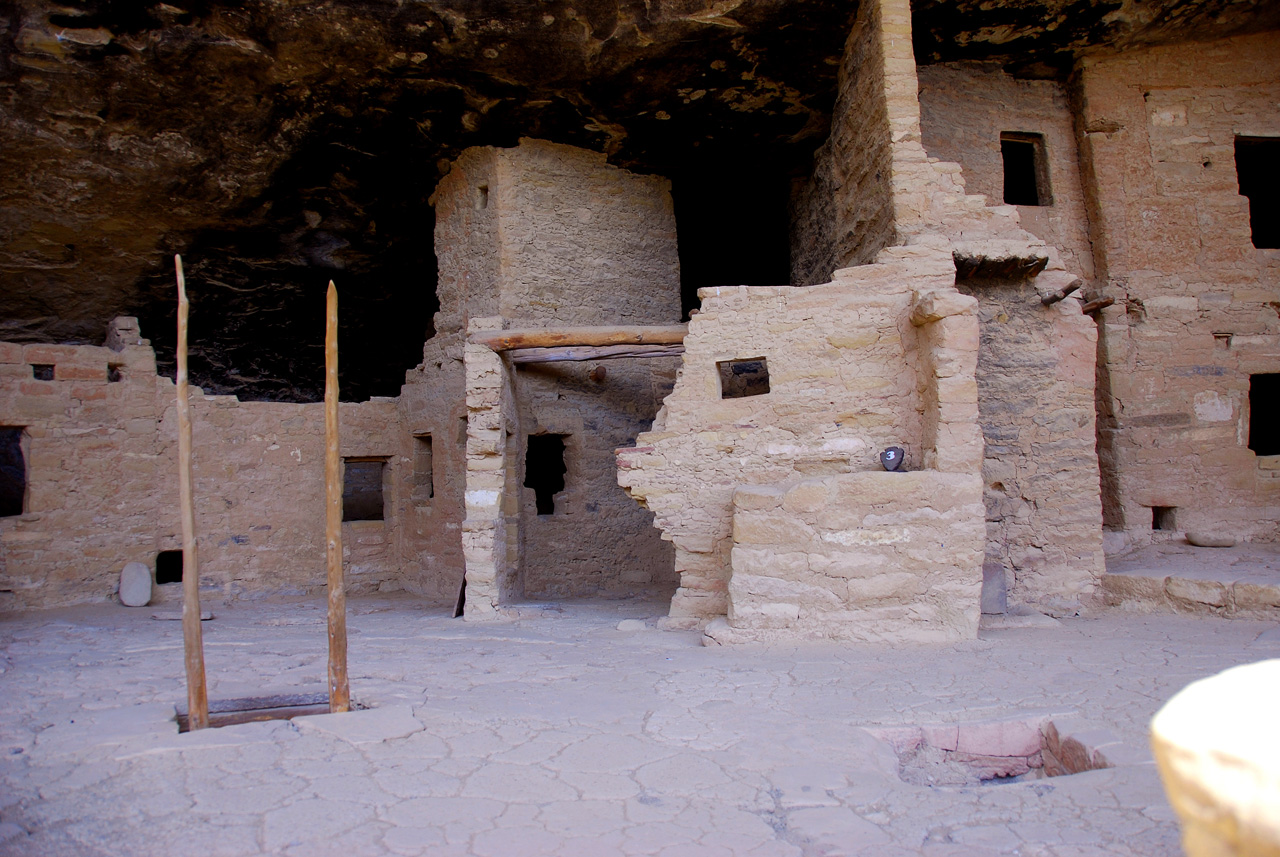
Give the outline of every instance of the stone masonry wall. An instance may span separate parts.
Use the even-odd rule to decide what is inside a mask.
[[[1093,264],[1072,114],[1066,89],[1056,81],[1015,79],[995,65],[951,63],[918,68],[922,142],[929,155],[961,165],[966,192],[985,195],[991,202],[1002,202],[1004,173],[1000,139],[1004,131],[1043,134],[1053,205],[1016,207],[1021,227],[1056,249],[1066,269],[1090,282],[1093,278]]]
[[[883,175],[891,195],[892,244],[946,252],[992,288],[965,288],[980,299],[985,353],[978,370],[983,427],[988,447],[986,502],[989,521],[988,558],[1003,565],[1015,602],[1030,603],[1052,612],[1069,610],[1092,593],[1103,568],[1093,410],[1094,326],[1074,296],[1046,310],[1037,299],[1091,272],[1078,182],[1070,177],[1071,125],[1059,92],[1018,84],[999,74],[964,67],[923,69],[918,77],[911,46],[909,4],[904,0],[880,0],[866,5],[858,20],[873,32],[854,35],[876,43],[881,66],[848,70],[880,85],[886,126],[864,122],[863,131],[886,152],[891,166]],[[986,149],[993,143],[998,168],[1000,130],[1044,130],[1054,153],[1054,174],[1064,202],[1051,213],[999,203],[1002,189]],[[1051,499],[1045,496],[1045,480],[1074,468]],[[842,122],[860,120],[856,111],[847,117],[838,112],[833,123],[833,142],[841,135]],[[1032,362],[1038,363],[1032,375],[1020,374],[1009,364]],[[1005,120],[1043,124],[1019,129],[997,127]],[[972,176],[980,193],[970,193],[965,181]],[[836,264],[861,262],[850,255]],[[1013,302],[995,295],[1018,294]]]
[[[1053,613],[1071,613],[1092,595],[1103,569],[1094,424],[1096,327],[1072,299],[1045,308],[1030,280],[1016,278],[962,283],[961,290],[978,298],[982,343],[978,366],[979,402],[986,446],[984,475],[988,528],[987,562],[1003,574],[1011,603],[1033,605]],[[965,188],[999,202],[1004,194],[1000,134],[1009,131],[1044,134],[1053,204],[1048,206],[1013,206],[1019,225],[1051,247],[1068,270],[1089,282],[1093,269],[1071,114],[1064,89],[1056,82],[1016,80],[999,69],[981,65],[949,64],[919,68],[922,141],[929,154],[960,163]]]
[[[710,627],[707,634],[718,641],[767,640],[785,636],[901,642],[930,642],[975,638],[978,631],[981,553],[984,540],[980,483],[973,474],[920,471],[897,473],[866,471],[778,485],[741,487],[734,491],[732,569],[727,627]]]
[[[1280,77],[1275,73],[1280,34],[1268,33],[1210,43],[1159,47],[1085,59],[1079,71],[1084,139],[1081,150],[1102,291],[1118,302],[1104,311],[1101,340],[1102,421],[1099,434],[1107,526],[1138,542],[1152,539],[1153,507],[1172,507],[1175,531],[1198,530],[1249,539],[1276,539],[1280,510],[1280,468],[1275,457],[1257,457],[1248,447],[1249,374],[1280,372],[1280,251],[1252,247],[1248,199],[1240,195],[1234,160],[1235,136],[1280,136]]]
[[[890,129],[884,94],[884,60],[881,41],[880,4],[872,2],[861,3],[843,54],[830,137],[814,155],[813,175],[797,188],[792,201],[791,280],[794,285],[812,285],[830,281],[835,269],[872,262],[881,249],[895,242],[890,178],[892,169]]]
[[[110,337],[120,348],[0,344],[0,424],[25,427],[28,494],[24,515],[0,519],[0,588],[15,607],[39,607],[112,598],[124,563],[137,560],[154,568],[156,552],[182,548],[177,503],[176,400],[173,382],[155,375],[154,354],[131,319],[118,321]],[[203,590],[224,598],[319,591],[325,586],[324,549],[323,406],[240,402],[233,397],[207,396],[192,389],[194,487]],[[357,593],[421,587],[400,575],[400,558],[417,550],[412,531],[400,526],[408,499],[412,459],[394,400],[341,405],[342,455],[385,458],[384,521],[348,522],[342,527],[350,590]],[[34,380],[31,364],[54,364],[53,381]],[[177,596],[157,590],[158,602]]]
[[[722,288],[701,290],[702,312],[691,320],[681,375],[651,431],[641,435],[635,448],[618,450],[619,483],[653,512],[664,537],[674,543],[681,584],[672,603],[668,624],[693,628],[730,611],[733,537],[733,496],[742,485],[783,485],[802,479],[879,470],[878,452],[891,445],[903,446],[908,470],[943,467],[970,475],[976,514],[981,450],[973,369],[978,342],[972,301],[955,294],[950,259],[933,251],[904,248],[888,253],[886,262],[840,271],[835,283],[818,287]],[[769,393],[739,398],[722,398],[717,362],[754,357],[768,361]],[[912,321],[913,289],[929,293],[917,322]],[[922,356],[921,343],[946,343],[946,354]],[[784,553],[791,537],[781,528],[769,535]],[[980,537],[968,580],[980,580]],[[967,313],[964,329],[951,335],[952,315]]]
[[[1029,282],[1016,280],[962,284],[959,289],[978,298],[981,336],[977,373],[979,412],[985,442],[983,471],[988,534],[987,561],[1003,575],[1010,604],[1028,604],[1058,615],[1073,613],[1094,594],[1104,568],[1094,422],[1094,380],[1095,326],[1072,301],[1062,301],[1046,308]]]
[[[466,473],[465,508],[456,510],[467,570],[467,616],[482,617],[519,598],[671,592],[675,585],[671,551],[652,528],[652,515],[635,505],[615,483],[612,452],[648,426],[671,382],[674,359],[518,366],[460,337],[440,333],[428,344],[422,372],[404,390],[412,424],[428,420],[427,411],[445,412],[455,391],[465,399],[469,425],[462,461]],[[534,140],[522,140],[517,148],[467,150],[436,190],[436,240],[443,285],[438,331],[615,324],[672,324],[680,318],[679,273],[670,187],[665,179],[635,175],[607,164],[602,154]],[[523,486],[528,436],[545,433],[566,435],[566,483],[553,515],[537,515],[533,490]]]

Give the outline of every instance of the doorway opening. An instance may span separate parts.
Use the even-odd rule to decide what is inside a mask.
[[[566,435],[555,434],[529,435],[526,449],[524,487],[534,489],[537,514],[542,516],[555,514],[555,495],[565,489],[564,476],[567,470],[564,457]]]

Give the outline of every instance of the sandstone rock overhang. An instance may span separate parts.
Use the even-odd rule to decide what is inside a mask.
[[[618,0],[466,3],[226,3],[135,4],[25,1],[0,5],[0,264],[5,286],[0,339],[94,344],[109,318],[136,314],[155,341],[161,370],[171,367],[173,312],[170,255],[184,252],[193,284],[193,379],[211,392],[236,393],[247,399],[314,400],[319,396],[318,347],[306,333],[320,324],[311,294],[336,276],[344,290],[344,392],[354,398],[394,393],[431,330],[435,268],[428,199],[447,164],[469,145],[511,146],[524,135],[595,149],[632,170],[698,176],[714,165],[728,182],[767,178],[784,189],[789,175],[807,171],[811,154],[827,133],[841,48],[857,5],[831,0],[744,0],[734,3],[657,4]],[[919,0],[912,9],[918,61],[992,60],[1029,75],[1062,75],[1078,51],[1190,38],[1205,39],[1280,27],[1276,4],[1115,0],[990,4],[967,0]]]

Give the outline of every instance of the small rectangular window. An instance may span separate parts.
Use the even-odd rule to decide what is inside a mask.
[[[27,481],[26,465],[21,445],[24,428],[18,427],[0,427],[0,517],[23,515]]]
[[[564,456],[566,435],[544,434],[528,436],[523,487],[534,489],[537,514],[541,516],[555,514],[555,495],[564,490],[566,467]]]
[[[55,376],[55,366],[52,364],[31,364],[32,372],[34,380],[53,381]]]
[[[424,503],[434,497],[434,490],[432,442],[431,434],[415,435],[414,442],[414,473],[413,500],[418,503]]]
[[[1262,249],[1280,249],[1280,167],[1280,138],[1235,137],[1235,157],[1239,189],[1239,193],[1249,199],[1251,234],[1254,247]]]
[[[161,585],[173,583],[181,583],[183,579],[184,555],[182,550],[168,550],[159,552],[156,557],[155,568],[155,580],[157,585]]]
[[[349,458],[344,460],[343,497],[343,521],[384,521],[384,505],[383,482],[385,458]]]
[[[766,394],[770,392],[769,376],[766,358],[741,359],[717,362],[722,398],[739,398]]]
[[[1176,507],[1172,507],[1152,506],[1152,530],[1167,531],[1172,531],[1176,530],[1176,523],[1175,519]]]
[[[1043,134],[1016,132],[1006,132],[1001,134],[1000,140],[1004,172],[1003,200],[1006,204],[1029,206],[1052,206],[1046,150]]]
[[[119,364],[109,364],[107,378],[108,382],[115,383],[122,381],[123,377],[122,370],[122,366]]]
[[[1250,411],[1248,447],[1258,456],[1267,456],[1280,455],[1280,373],[1251,375],[1249,397]]]

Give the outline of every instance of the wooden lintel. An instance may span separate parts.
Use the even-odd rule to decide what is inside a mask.
[[[684,346],[680,345],[621,345],[599,346],[573,346],[558,348],[530,348],[514,349],[509,352],[513,363],[520,364],[619,359],[624,358],[650,358],[670,356],[678,356],[684,353]]]
[[[550,329],[546,328],[532,328],[472,332],[469,338],[471,342],[485,345],[498,352],[520,349],[577,346],[644,345],[672,345],[682,343],[687,332],[687,325],[636,325],[632,326],[602,326]]]

